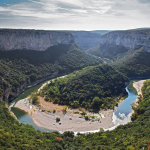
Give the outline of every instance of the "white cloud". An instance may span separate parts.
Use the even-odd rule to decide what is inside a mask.
[[[0,17],[0,27],[7,27],[9,22],[8,18],[11,18],[11,22],[19,20],[16,26],[12,25],[12,28],[19,26],[23,28],[28,28],[28,27],[32,28],[55,29],[74,29],[83,30],[106,29],[121,29],[134,28],[146,26],[150,25],[150,21],[147,19],[150,13],[149,7],[146,2],[141,4],[140,0],[83,0],[29,0],[29,2],[25,2],[17,4],[12,5],[0,6],[0,16],[3,16],[2,18]],[[36,28],[35,25],[33,25],[36,24]]]

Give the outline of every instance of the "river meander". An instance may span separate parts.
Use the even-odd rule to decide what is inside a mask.
[[[12,111],[19,121],[20,123],[32,125],[36,130],[39,130],[43,132],[52,132],[51,130],[45,129],[37,126],[33,121],[30,115],[27,113],[17,108],[13,107],[16,102],[27,97],[28,96],[33,92],[37,91],[42,85],[43,84],[48,81],[46,81],[40,84],[30,88],[26,90],[18,97],[12,102],[8,105],[11,107],[11,111]],[[132,110],[131,103],[135,101],[136,101],[137,96],[137,92],[136,91],[133,87],[132,84],[133,84],[133,80],[131,80],[129,85],[126,89],[126,90],[128,94],[128,95],[125,100],[122,101],[119,105],[116,110],[114,110],[113,116],[115,115],[116,118],[120,121],[120,120],[124,120],[130,113],[131,115]],[[128,122],[127,120],[126,122],[122,123],[124,124]]]

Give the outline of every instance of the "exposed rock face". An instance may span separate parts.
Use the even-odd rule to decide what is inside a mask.
[[[6,50],[6,51],[19,49],[20,50],[24,49],[29,50],[45,51],[48,48],[55,45],[62,44],[69,44],[74,43],[74,38],[71,33],[67,32],[55,31],[35,30],[14,29],[0,29],[0,50]]]
[[[100,43],[101,45],[105,44],[106,46],[106,44],[113,45],[122,46],[128,49],[138,49],[142,47],[144,47],[144,49],[148,52],[150,52],[150,29],[145,29],[141,30],[133,30],[121,31],[117,31],[111,32],[102,36],[101,35]]]
[[[40,83],[48,79],[52,79],[53,78],[58,77],[58,72],[53,72],[55,73],[50,74],[52,73],[43,74],[42,79],[38,80],[35,80],[37,81],[31,83],[30,79],[24,83],[19,87],[16,89],[16,92],[12,92],[12,88],[10,87],[6,87],[4,90],[4,96],[7,100],[7,102],[9,102],[13,100],[14,100],[14,98],[18,97],[22,92],[28,88],[29,88],[38,84],[39,83]]]
[[[99,44],[101,35],[97,33],[93,33],[89,31],[71,31],[72,34],[75,38],[75,43],[83,50],[87,50],[92,48],[98,45]]]
[[[135,29],[135,30],[117,31],[110,32],[102,36],[101,36],[99,45],[87,51],[87,52],[96,56],[98,56],[104,58],[115,59],[118,57],[120,58],[124,56],[127,52],[131,52],[132,51],[141,49],[141,48],[148,52],[150,52],[150,29]]]

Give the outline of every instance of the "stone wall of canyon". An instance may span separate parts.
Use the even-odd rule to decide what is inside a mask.
[[[55,31],[37,30],[19,29],[0,29],[0,50],[7,50],[5,51],[14,50],[23,50],[23,49],[27,50],[31,50],[44,51],[48,48],[55,45],[62,44],[70,44],[74,43],[75,40],[71,33],[67,32]]]
[[[106,44],[104,45],[108,44],[120,46],[122,46],[128,49],[138,49],[142,47],[147,51],[150,52],[150,29],[145,29],[141,30],[134,30],[118,31],[114,31],[109,33],[102,36],[101,35],[100,43],[101,45]]]

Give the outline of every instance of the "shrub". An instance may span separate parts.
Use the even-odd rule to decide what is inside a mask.
[[[79,113],[84,116],[87,114],[84,110],[82,113]]]
[[[65,113],[68,107],[66,106],[67,105],[63,106],[63,110]]]
[[[57,112],[56,111],[56,109],[53,109],[53,113]]]
[[[60,120],[60,118],[57,117],[56,120],[58,123]]]
[[[89,119],[88,116],[85,116],[85,120],[88,120]]]

